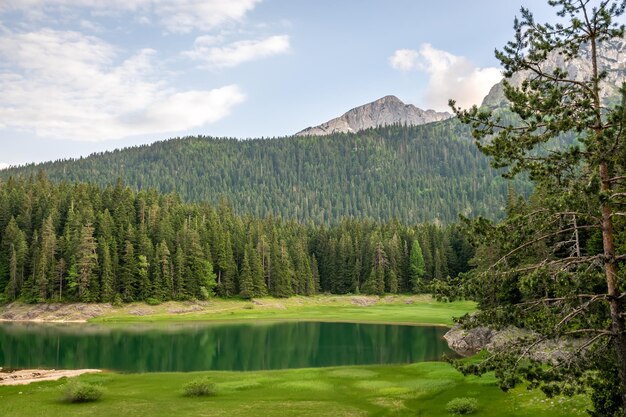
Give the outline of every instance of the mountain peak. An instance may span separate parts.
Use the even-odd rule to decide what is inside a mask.
[[[418,125],[449,119],[452,115],[446,112],[436,112],[433,110],[422,110],[410,104],[406,104],[394,95],[387,95],[370,103],[354,108],[345,113],[341,116],[314,127],[310,127],[301,131],[296,134],[298,136],[310,135],[311,136],[318,136],[327,135],[335,133],[344,133],[355,132],[366,129],[395,124]]]
[[[405,105],[405,103],[403,102],[397,97],[393,95],[388,95],[374,101],[373,103],[378,102],[396,103],[398,104]]]

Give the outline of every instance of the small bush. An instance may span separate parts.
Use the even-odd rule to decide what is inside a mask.
[[[112,304],[115,307],[120,307],[123,305],[123,301],[119,293],[117,293],[114,297]]]
[[[191,381],[183,386],[183,395],[189,397],[212,396],[216,394],[216,385],[208,380],[202,378]]]
[[[200,289],[200,299],[203,300],[207,300],[211,297],[211,293],[209,291],[205,286],[201,286]]]
[[[154,306],[161,304],[161,300],[157,299],[153,297],[150,297],[145,300],[145,303],[149,305]]]
[[[103,394],[103,390],[100,386],[74,380],[67,383],[64,387],[63,397],[66,402],[75,403],[93,402],[99,400]]]
[[[466,397],[462,397],[460,398],[456,398],[448,402],[446,406],[446,411],[451,414],[460,415],[465,415],[474,413],[478,407],[478,401],[476,398]]]

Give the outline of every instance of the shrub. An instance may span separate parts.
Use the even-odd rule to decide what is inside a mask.
[[[210,293],[205,286],[201,286],[200,289],[200,299],[203,300],[207,300],[209,299],[211,295]]]
[[[149,305],[154,306],[161,304],[161,302],[160,300],[153,297],[150,297],[145,300],[145,303]]]
[[[460,415],[465,415],[474,413],[478,407],[478,401],[476,398],[466,397],[462,397],[460,398],[456,398],[448,402],[446,406],[446,411],[451,414]]]
[[[72,403],[78,403],[93,402],[99,400],[103,394],[103,388],[100,386],[74,380],[64,385],[63,397],[65,401]]]
[[[117,293],[114,297],[112,304],[115,307],[120,307],[124,304],[123,303],[122,299],[119,293]]]
[[[212,396],[216,394],[216,385],[206,379],[201,378],[191,381],[183,386],[183,395],[189,397]]]

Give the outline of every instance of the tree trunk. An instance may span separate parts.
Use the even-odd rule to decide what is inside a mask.
[[[604,263],[607,285],[607,289],[612,327],[614,347],[616,352],[618,370],[621,386],[622,409],[626,415],[626,331],[623,318],[621,317],[622,311],[622,304],[619,298],[619,292],[617,286],[617,266],[615,260],[615,251],[613,225],[611,216],[612,212],[611,208],[607,203],[603,203],[601,208],[602,214],[602,231],[604,255]],[[599,168],[602,185],[602,191],[606,192],[610,191],[610,185],[608,167],[607,162],[602,162]]]

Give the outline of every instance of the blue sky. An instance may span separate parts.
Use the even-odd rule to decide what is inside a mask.
[[[95,0],[0,0],[0,166],[65,158],[191,134],[245,138],[287,135],[337,116],[354,107],[390,94],[424,109],[446,110],[447,99],[452,98],[467,106],[478,103],[500,76],[493,51],[512,37],[512,21],[522,5],[530,8],[541,22],[554,15],[544,0],[436,0]]]

